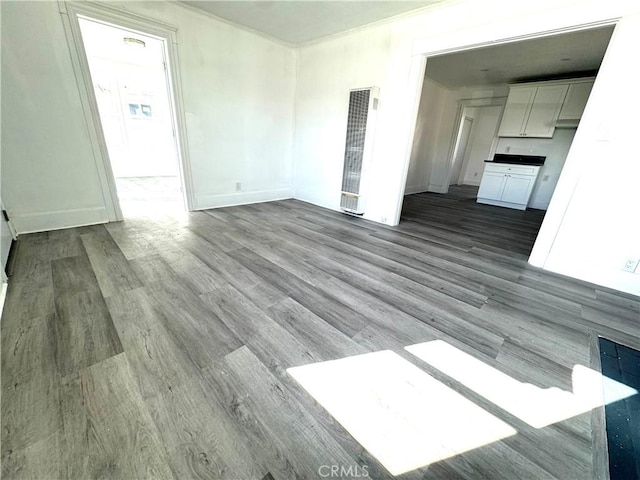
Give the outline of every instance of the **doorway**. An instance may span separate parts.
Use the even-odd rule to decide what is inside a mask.
[[[160,38],[86,18],[78,18],[78,20],[103,134],[121,210],[124,217],[172,214],[185,210],[184,192],[172,110],[172,100],[167,73],[164,41]]]
[[[476,48],[464,48],[450,53],[430,56],[426,62],[411,155],[407,170],[405,198],[409,203],[401,212],[400,221],[432,222],[440,209],[455,209],[460,215],[456,220],[463,229],[478,222],[481,212],[495,216],[490,223],[495,227],[504,220],[506,229],[514,222],[513,215],[505,206],[487,208],[476,205],[476,194],[486,168],[493,168],[492,162],[509,163],[505,157],[518,157],[518,161],[528,156],[542,159],[535,180],[527,179],[526,213],[519,214],[537,228],[530,234],[534,238],[552,198],[590,92],[613,32],[613,24],[594,28]],[[504,104],[520,107],[514,96],[510,105],[507,100],[514,90],[539,88],[541,93],[536,112],[544,111],[546,129],[520,133],[505,127],[509,122],[503,118]],[[544,96],[548,92],[566,92],[567,109],[562,95],[553,103]],[[465,124],[472,129],[464,148],[464,134]],[[453,220],[453,216],[439,215],[438,220]],[[533,244],[523,242],[528,254]],[[473,123],[465,122],[466,117],[473,118]],[[532,116],[532,125],[538,117]]]
[[[500,121],[504,107],[504,98],[476,100],[461,100],[458,110],[459,126],[452,137],[455,141],[451,152],[450,171],[440,193],[451,193],[450,186],[466,187],[463,189],[457,189],[458,192],[463,191],[474,198],[480,183],[480,177],[487,159],[491,158],[497,145],[496,138]]]
[[[469,141],[473,126],[473,118],[469,116],[464,115],[458,131],[457,140],[456,145],[454,149],[452,170],[449,185],[458,185],[460,181],[463,165],[468,151]]]

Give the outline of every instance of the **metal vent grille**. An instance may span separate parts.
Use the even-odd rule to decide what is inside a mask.
[[[360,192],[360,187],[363,163],[365,140],[371,90],[359,90],[350,92],[347,129],[344,162],[342,189],[341,207],[346,210],[358,212],[358,195]]]
[[[370,90],[361,90],[359,91],[352,91],[350,95],[344,163],[342,191],[359,194],[364,148],[369,102]]]
[[[355,194],[343,193],[341,199],[341,208],[348,211],[353,212],[358,212],[358,204],[359,196]]]

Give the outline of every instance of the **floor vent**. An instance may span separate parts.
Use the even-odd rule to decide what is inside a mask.
[[[364,212],[364,180],[366,169],[372,153],[375,115],[378,107],[378,96],[379,89],[375,87],[363,89],[355,89],[350,92],[345,150],[341,200],[340,204],[343,211],[361,216]]]
[[[640,393],[640,351],[604,338],[599,338],[599,347],[602,375],[609,381],[603,382],[605,405],[606,433],[607,439],[610,480],[640,480]],[[615,396],[625,388],[635,393],[625,397]]]

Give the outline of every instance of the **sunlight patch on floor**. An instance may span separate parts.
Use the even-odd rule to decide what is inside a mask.
[[[596,371],[581,365],[574,365],[572,373],[572,393],[555,387],[543,388],[527,383],[523,383],[443,341],[437,340],[405,347],[408,352],[454,379],[504,410],[536,428],[541,428],[587,412],[597,407],[620,400],[638,393],[635,389],[604,376]],[[603,396],[603,385],[606,385],[607,397]]]
[[[350,434],[395,476],[511,436],[517,433],[513,428],[393,352],[382,351],[291,368],[287,370]]]

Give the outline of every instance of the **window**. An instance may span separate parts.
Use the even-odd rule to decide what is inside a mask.
[[[131,117],[136,118],[152,118],[153,116],[152,107],[147,104],[129,103],[129,113]]]

